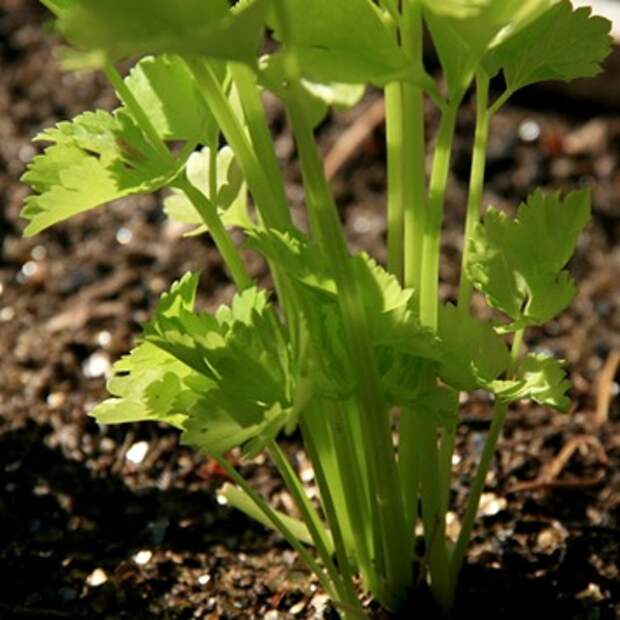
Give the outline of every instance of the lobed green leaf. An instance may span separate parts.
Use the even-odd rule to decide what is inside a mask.
[[[227,227],[251,228],[253,224],[248,212],[247,189],[240,169],[229,146],[225,146],[217,153],[217,164],[216,168],[217,190],[215,195],[211,196],[210,186],[211,160],[209,147],[205,147],[200,151],[194,152],[188,159],[186,166],[187,179],[216,207],[223,224]],[[170,219],[194,227],[186,234],[196,235],[207,231],[207,227],[191,202],[181,190],[173,190],[172,194],[164,200],[164,211]]]
[[[24,233],[28,237],[72,216],[117,199],[136,194],[154,191],[169,184],[181,170],[173,160],[164,161],[145,138],[136,124],[123,108],[113,114],[103,111],[82,113],[71,122],[62,122],[40,134],[36,139],[54,142],[53,146],[47,148],[42,155],[35,156],[21,179],[38,193],[27,198],[21,216],[29,221]]]
[[[514,322],[505,330],[515,330],[530,324],[542,324],[554,317],[570,303],[576,292],[575,286],[569,274],[563,270],[574,250],[578,236],[589,220],[590,212],[590,197],[588,191],[574,191],[562,199],[559,193],[545,194],[539,190],[530,196],[527,202],[519,207],[517,217],[513,219],[493,208],[488,209],[481,224],[476,227],[471,243],[467,274],[474,286],[484,294],[489,304],[507,314]]]
[[[73,2],[52,2],[47,4],[58,17],[58,28],[68,41],[80,50],[98,51],[100,55],[91,57],[93,62],[100,64],[138,55],[164,53],[195,54],[228,60],[235,60],[255,64],[255,58],[261,41],[268,0],[255,0],[241,3],[238,8],[230,9],[227,0],[184,0],[180,2],[160,0],[77,0]]]
[[[331,0],[287,0],[286,7],[291,33],[290,44],[294,46],[298,57],[302,77],[318,84],[343,83],[383,85],[406,74],[411,71],[410,63],[398,45],[396,38],[377,7],[367,0],[349,0],[338,2]],[[271,20],[275,36],[281,40],[282,34],[277,20]]]
[[[600,72],[602,63],[611,50],[610,21],[598,16],[592,16],[589,8],[573,9],[570,2],[562,1],[528,22],[523,27],[517,28],[497,44],[484,60],[486,70],[493,76],[502,68],[509,92],[513,92],[527,85],[546,80],[568,80],[593,76]]]

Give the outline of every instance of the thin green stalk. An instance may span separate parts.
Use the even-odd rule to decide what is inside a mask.
[[[468,200],[461,266],[458,307],[462,313],[469,313],[473,289],[472,285],[466,273],[471,241],[475,227],[479,219],[482,206],[482,197],[485,177],[486,155],[489,133],[489,128],[491,115],[488,109],[489,89],[489,77],[481,68],[476,75],[476,126],[470,174]]]
[[[219,465],[225,470],[227,474],[252,500],[255,504],[289,543],[311,570],[318,578],[321,585],[328,595],[335,600],[339,600],[333,585],[326,574],[309,552],[298,540],[270,506],[235,469],[224,457],[216,455],[212,455]]]
[[[216,206],[199,190],[185,178],[180,178],[175,181],[176,187],[184,192],[196,210],[207,227],[225,263],[229,270],[238,289],[242,290],[251,287],[254,283],[229,235],[224,227],[218,214]]]
[[[496,401],[493,418],[474,480],[471,485],[459,535],[452,554],[450,564],[450,576],[453,590],[455,589],[460,571],[463,564],[477,513],[481,495],[484,489],[487,474],[491,464],[497,443],[504,425],[509,405],[503,401]],[[508,374],[511,376],[520,356],[524,335],[524,329],[515,332],[511,350],[511,367]]]
[[[398,605],[397,599],[407,587],[409,571],[407,559],[403,557],[401,545],[406,533],[402,516],[402,503],[398,483],[389,420],[385,407],[366,326],[367,321],[363,301],[350,265],[350,256],[343,237],[339,218],[325,179],[322,165],[318,155],[311,130],[299,105],[295,102],[289,102],[289,111],[299,153],[309,205],[315,212],[325,253],[332,267],[339,295],[339,301],[344,320],[351,363],[358,379],[358,397],[364,441],[370,467],[369,478],[375,496],[371,502],[373,508],[376,537],[375,550],[382,549],[385,553],[385,566],[381,566],[377,557],[379,574],[383,574],[388,584],[394,589],[391,604]]]
[[[360,478],[360,465],[356,457],[347,418],[348,413],[342,403],[334,402],[333,411],[327,413],[327,427],[338,465],[339,471],[343,481],[343,492],[356,545],[355,552],[361,574],[368,589],[379,594],[382,586],[377,582],[373,569],[373,559],[369,548],[372,543],[372,535],[369,531],[367,519],[368,509]]]
[[[433,329],[437,328],[439,266],[441,232],[443,219],[445,196],[449,172],[449,168],[458,106],[461,98],[446,104],[442,112],[435,148],[429,191],[429,198],[424,230],[422,269],[422,277],[420,289],[421,295],[421,302],[420,307],[422,324]]]
[[[352,581],[348,583],[341,578],[343,574],[339,573],[330,556],[327,532],[324,525],[305,492],[302,484],[287,458],[277,443],[273,440],[268,448],[271,458],[283,479],[296,504],[309,531],[321,559],[339,595],[340,600],[350,603],[356,603],[357,601]]]
[[[323,464],[316,447],[313,434],[302,421],[302,433],[307,451],[312,463],[322,503],[331,531],[339,567],[344,582],[348,589],[348,597],[361,608],[354,589],[353,576],[341,526],[343,525],[335,505],[333,495],[331,491],[332,487],[324,469]]]
[[[212,198],[216,197],[218,192],[218,171],[217,167],[218,161],[218,138],[216,135],[213,140],[209,145],[209,196]]]
[[[385,91],[386,124],[387,162],[388,185],[387,190],[388,231],[387,239],[388,247],[388,269],[402,284],[404,280],[404,178],[403,155],[403,117],[402,84],[395,82],[386,86]]]
[[[202,59],[187,56],[185,60],[188,66],[201,87],[207,103],[211,110],[228,143],[235,154],[253,195],[262,218],[266,226],[284,231],[293,225],[287,205],[279,200],[277,193],[272,186],[269,177],[265,172],[246,134],[243,126],[235,114],[222,88],[210,67]]]
[[[417,449],[416,435],[420,432],[416,419],[416,414],[412,410],[402,411],[399,422],[399,435],[398,460],[401,488],[407,526],[411,539],[411,546],[414,542],[414,535],[417,518],[419,497],[420,475],[420,461]]]
[[[431,587],[435,600],[445,610],[449,609],[451,604],[451,589],[448,553],[445,538],[445,518],[442,514],[441,506],[442,500],[440,484],[437,439],[437,427],[432,417],[432,412],[422,411],[418,417],[419,431],[416,435],[420,460],[422,464],[420,471],[420,476],[422,500],[422,513],[426,546],[426,555],[431,577]]]
[[[489,108],[489,113],[491,117],[498,112],[509,99],[513,95],[513,91],[509,90],[506,90],[497,98]]]
[[[266,174],[269,178],[272,190],[281,204],[287,205],[286,193],[279,163],[277,159],[270,131],[268,125],[255,76],[251,69],[247,65],[240,63],[229,63],[233,81],[237,89],[249,131],[257,153],[260,153],[261,161]]]
[[[422,89],[409,83],[403,83],[402,88],[403,151],[404,185],[403,193],[404,211],[404,284],[419,291],[421,282],[423,245],[426,211],[425,135],[424,112],[424,101]],[[421,6],[419,0],[404,0],[401,32],[402,46],[406,54],[410,55],[417,69],[422,70],[422,53],[423,39]]]
[[[352,268],[337,209],[328,186],[311,127],[299,102],[300,92],[294,48],[289,48],[285,60],[290,95],[287,105],[299,154],[308,204],[314,212],[319,231],[319,241],[332,269],[338,291],[338,298],[343,318],[351,365],[357,377],[357,397],[362,417],[359,421],[363,428],[363,436],[369,464],[369,477],[373,491],[373,529],[376,533],[375,549],[381,548],[385,554],[385,564],[380,564],[377,557],[377,571],[385,581],[390,593],[388,599],[384,601],[388,606],[397,607],[401,604],[410,581],[410,570],[408,558],[403,556],[401,545],[407,534],[405,527],[389,418],[383,400],[379,377],[368,336],[364,304]],[[290,41],[285,4],[280,0],[275,4],[285,43]]]
[[[445,522],[445,517],[447,513],[449,504],[452,474],[452,459],[454,451],[456,436],[456,424],[448,426],[445,426],[442,431],[439,450],[439,471],[441,495],[440,507],[442,516],[440,519],[442,523]]]
[[[137,122],[147,138],[151,145],[166,162],[173,163],[174,159],[172,155],[161,137],[157,132],[148,116],[134,96],[116,69],[111,63],[107,63],[104,68],[104,73],[116,92],[119,98],[126,107]]]

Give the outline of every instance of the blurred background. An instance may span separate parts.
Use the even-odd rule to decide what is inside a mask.
[[[116,107],[116,98],[100,74],[61,74],[52,52],[58,41],[49,28],[47,12],[35,0],[0,0],[0,465],[0,618],[334,618],[326,597],[282,540],[218,502],[215,490],[226,478],[213,462],[179,445],[177,433],[154,424],[99,428],[86,414],[105,394],[105,381],[116,358],[128,351],[159,295],[186,270],[201,270],[200,307],[212,311],[234,293],[209,237],[183,238],[184,230],[164,218],[161,195],[127,200],[74,218],[32,239],[22,240],[23,222],[17,217],[28,191],[18,179],[40,147],[30,141],[39,130],[88,109]],[[512,212],[536,185],[549,189],[592,188],[594,217],[570,266],[581,290],[571,308],[545,328],[527,330],[530,350],[552,352],[568,361],[574,406],[567,416],[524,404],[513,409],[487,487],[459,597],[457,617],[534,618],[553,612],[557,618],[615,618],[620,609],[620,53],[617,47],[601,77],[571,85],[553,84],[523,91],[493,119],[485,202]],[[382,262],[386,259],[384,111],[380,93],[372,90],[355,110],[332,114],[318,129],[319,142],[352,248],[367,250]],[[475,111],[468,101],[460,114],[448,196],[441,293],[445,299],[455,299]],[[454,534],[489,423],[490,407],[483,393],[463,402],[450,517]],[[296,219],[302,223],[303,196],[294,148],[280,104],[269,98],[266,102]],[[281,509],[295,510],[269,464],[260,457],[240,466],[247,477]],[[294,435],[286,445],[311,493],[316,494],[309,465]],[[245,254],[253,276],[269,287],[262,261],[249,252]],[[619,2],[602,0],[596,10],[616,18],[616,37],[620,31]],[[439,114],[429,104],[426,117],[431,141]]]

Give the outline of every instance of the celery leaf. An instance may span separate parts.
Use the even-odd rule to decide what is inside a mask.
[[[210,187],[210,151],[208,147],[204,147],[201,151],[194,152],[188,159],[186,166],[187,179],[207,197],[217,209],[223,224],[227,227],[252,228],[253,223],[248,213],[247,190],[241,171],[229,146],[225,146],[217,153],[217,193],[211,197]],[[182,191],[174,189],[172,194],[164,200],[164,210],[170,219],[194,227],[186,234],[193,235],[202,233],[208,230],[199,214]]]
[[[382,85],[399,77],[403,77],[410,68],[410,63],[398,44],[395,36],[383,19],[379,9],[367,0],[349,0],[337,2],[330,0],[287,0],[286,5],[291,31],[291,40],[286,42],[295,47],[299,60],[302,77],[314,82],[323,84],[332,82],[362,84],[370,83]],[[282,39],[278,22],[273,22],[276,37]]]
[[[506,314],[515,322],[505,330],[515,330],[530,324],[543,324],[564,310],[575,295],[575,286],[568,272],[563,270],[574,251],[579,234],[590,219],[590,197],[588,191],[575,191],[562,198],[559,193],[545,194],[539,190],[530,196],[527,202],[521,205],[514,219],[493,208],[487,210],[482,223],[478,225],[471,241],[467,273],[470,280],[485,296],[489,304]]]
[[[151,56],[141,59],[131,70],[125,81],[128,87],[158,133],[165,140],[184,140],[200,142],[215,122],[195,80],[182,60],[172,55],[161,55],[155,57]]]
[[[570,383],[567,379],[562,363],[552,357],[541,354],[529,354],[521,362],[517,368],[514,380],[510,381],[495,381],[487,387],[494,392],[499,399],[509,402],[517,400],[530,399],[540,404],[549,406],[565,413],[570,408],[570,400],[566,394],[570,387]]]
[[[62,122],[40,134],[36,139],[55,143],[30,163],[22,180],[37,192],[27,198],[21,216],[30,221],[23,234],[31,236],[74,215],[126,196],[153,191],[165,186],[179,173],[179,166],[172,160],[164,160],[145,138],[138,127],[123,108],[112,114],[101,110],[83,113],[70,122]]]
[[[456,307],[450,304],[440,306],[439,317],[439,335],[444,354],[439,373],[442,380],[457,390],[472,391],[498,378],[510,366],[510,355],[504,340],[494,332],[492,326],[475,318],[468,313],[460,313]]]
[[[570,3],[562,1],[557,4],[508,37],[489,53],[484,62],[488,72],[493,76],[501,67],[509,91],[513,92],[527,85],[546,80],[569,80],[594,76],[601,71],[601,64],[611,50],[610,21],[598,16],[591,16],[591,9],[585,8],[573,9]]]
[[[137,55],[162,53],[196,54],[228,60],[235,60],[254,64],[256,54],[259,49],[268,2],[264,0],[243,3],[237,8],[230,8],[227,0],[184,0],[180,2],[161,0],[78,0],[74,2],[54,2],[50,7],[58,16],[58,28],[68,41],[80,50],[100,52],[92,57],[94,63],[112,62]]]

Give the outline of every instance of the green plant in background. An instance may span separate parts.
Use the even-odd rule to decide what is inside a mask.
[[[525,329],[548,322],[569,304],[576,288],[565,268],[591,212],[588,192],[532,194],[512,218],[491,207],[480,216],[490,119],[517,89],[542,80],[564,80],[595,75],[609,50],[609,22],[563,0],[269,0],[240,0],[231,7],[226,0],[41,0],[57,17],[57,28],[73,48],[61,52],[67,68],[103,69],[122,103],[116,111],[87,112],[43,132],[36,139],[53,143],[30,163],[23,180],[34,189],[23,210],[28,236],[77,214],[125,196],[171,188],[164,207],[168,217],[193,226],[192,235],[209,231],[238,289],[231,305],[209,315],[193,309],[199,276],[187,273],[163,295],[135,350],[118,362],[108,388],[112,396],[92,412],[102,424],[154,420],[180,428],[183,441],[214,457],[234,481],[222,490],[229,502],[281,533],[312,569],[345,618],[363,615],[356,580],[388,609],[401,609],[421,580],[427,580],[440,607],[450,609],[485,479],[510,401],[525,399],[566,411],[568,383],[560,361],[522,350]],[[387,271],[366,254],[350,254],[312,132],[331,106],[355,106],[368,84],[385,90],[388,163],[387,205],[389,260]],[[474,82],[477,112],[458,304],[441,304],[438,293],[441,229],[457,110]],[[447,539],[445,527],[460,393],[483,389],[494,395],[495,414],[455,545]],[[307,234],[294,227],[261,98],[266,89],[282,99],[290,120],[302,171],[310,229]],[[231,466],[223,455],[238,446],[248,458],[266,449],[297,505],[302,520],[275,511]],[[297,473],[276,441],[298,427],[312,462],[320,492],[320,506],[309,501]],[[271,294],[255,285],[229,233],[231,226],[244,231],[246,247],[263,255],[272,271],[281,312],[277,311]],[[425,173],[424,97],[429,97],[441,112],[429,180]],[[425,24],[430,33],[444,73],[441,86],[423,67],[422,33]],[[495,311],[492,323],[473,317],[469,303],[476,289]],[[129,57],[140,59],[123,80],[114,64]],[[421,558],[414,534],[420,517],[425,543]],[[491,100],[489,82],[502,77],[500,95]],[[274,41],[272,54],[258,55],[266,35]]]

